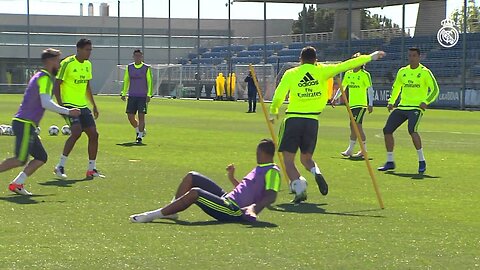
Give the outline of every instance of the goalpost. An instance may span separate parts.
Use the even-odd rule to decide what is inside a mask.
[[[183,86],[183,69],[181,64],[151,64],[152,77],[153,81],[153,94],[156,96],[178,96]],[[107,80],[106,80],[99,93],[103,95],[118,95],[121,93],[123,85],[123,79],[127,65],[117,65],[114,70],[112,70]]]

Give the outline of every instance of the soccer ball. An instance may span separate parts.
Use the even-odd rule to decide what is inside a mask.
[[[4,135],[13,136],[14,136],[14,132],[11,126],[7,125],[5,125],[3,129],[4,130],[3,133]]]
[[[41,131],[41,129],[42,128],[38,127],[35,129],[35,133],[38,135],[40,135]]]
[[[62,125],[61,131],[63,135],[70,135],[71,133],[70,127],[68,125],[64,125],[63,127]]]
[[[294,180],[291,184],[291,190],[297,195],[301,195],[301,194],[306,192],[307,188],[307,181],[304,179],[296,179],[298,180]]]
[[[57,136],[59,132],[59,128],[57,126],[53,125],[51,126],[50,126],[48,131],[50,136]]]

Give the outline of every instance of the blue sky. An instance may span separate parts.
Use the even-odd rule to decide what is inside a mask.
[[[110,15],[116,16],[117,12],[117,0],[106,0],[102,1],[98,0],[89,1],[61,0],[30,0],[30,10],[31,14],[49,14],[78,15],[80,2],[84,4],[84,14],[86,14],[88,3],[93,2],[96,16],[98,15],[100,2],[107,2],[110,6]],[[263,3],[234,3],[232,6],[232,18],[237,19],[263,19]],[[302,8],[302,4],[267,4],[267,17],[270,19],[278,18],[293,19],[297,18],[297,14]],[[225,0],[201,0],[201,18],[227,18],[228,15]],[[183,18],[195,18],[197,15],[197,0],[172,0],[172,17]],[[167,0],[145,0],[145,16],[150,17],[167,17]],[[26,0],[0,0],[1,13],[13,13],[22,14],[26,13]],[[121,0],[121,16],[126,17],[137,17],[141,16],[141,0]],[[387,7],[383,9],[377,8],[370,10],[374,13],[380,14],[391,18],[397,23],[401,25],[401,6]],[[415,27],[418,4],[407,5],[407,14],[406,27]],[[463,0],[448,0],[447,14],[462,5]],[[475,1],[480,4],[480,0]]]

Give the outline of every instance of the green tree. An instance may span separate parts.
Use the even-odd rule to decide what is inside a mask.
[[[306,20],[307,25],[305,31],[306,33],[310,33],[329,32],[333,31],[335,14],[335,10],[331,9],[319,9],[315,10],[314,6],[310,5],[307,9]],[[369,29],[392,28],[398,28],[399,26],[393,23],[391,19],[386,18],[376,14],[372,15],[370,11],[366,9],[362,10],[361,24],[361,28],[365,30]],[[292,30],[293,34],[298,34],[302,33],[303,19],[303,12],[299,12],[298,20],[295,20],[292,26]]]
[[[467,7],[467,33],[480,32],[480,7],[476,6],[475,0],[469,0]],[[463,32],[464,24],[464,15],[465,7],[461,7],[463,8],[454,10],[450,16],[450,19],[454,21],[460,32]]]

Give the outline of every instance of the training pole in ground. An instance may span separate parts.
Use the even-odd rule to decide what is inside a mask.
[[[273,141],[275,145],[277,150],[278,150],[278,144],[277,137],[275,134],[274,130],[273,125],[269,119],[269,114],[265,105],[262,92],[258,82],[256,74],[253,66],[250,63],[249,67],[257,92],[259,96],[259,100],[261,104],[265,119]],[[282,153],[277,151],[277,153],[279,161],[279,165],[282,172],[283,173],[287,183],[289,186],[289,179],[285,168],[284,161]]]
[[[337,83],[339,85],[344,103],[350,118],[351,124],[352,125],[358,141],[360,145],[362,153],[363,153],[364,157],[372,182],[381,209],[384,209],[384,205],[376,179],[371,165],[368,156],[368,154],[364,146],[363,140],[362,139],[356,122],[352,112],[348,101],[343,87],[340,78],[338,78]]]

